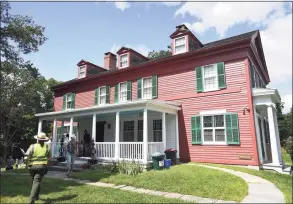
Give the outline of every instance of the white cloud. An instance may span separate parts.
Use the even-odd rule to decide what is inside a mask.
[[[123,11],[126,9],[130,7],[130,3],[125,1],[119,0],[114,2],[116,8],[117,8]]]
[[[125,45],[125,47],[130,48],[136,51],[145,56],[148,56],[148,52],[149,52],[152,50],[145,45],[146,44],[131,45],[127,44],[129,45]],[[115,43],[114,43],[111,48],[110,51],[111,52],[115,54],[122,46]]]
[[[290,110],[292,107],[292,96],[293,95],[289,94],[282,97],[282,102],[284,102],[284,106],[283,113],[287,113],[291,111]]]

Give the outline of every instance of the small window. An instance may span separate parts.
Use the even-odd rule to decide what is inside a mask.
[[[102,87],[100,87],[100,93],[99,98],[100,96],[99,100],[99,104],[101,105],[106,104],[106,96],[107,98],[106,93],[106,86]]]
[[[213,116],[203,116],[203,139],[204,143],[225,143],[226,139],[225,138],[225,132],[224,115],[215,115]]]
[[[124,54],[120,56],[120,68],[123,68],[128,66],[128,54]]]
[[[138,120],[137,123],[137,141],[139,142],[143,142],[143,120]]]
[[[154,142],[162,142],[162,121],[161,119],[159,120],[153,120],[153,132]]]
[[[126,102],[127,100],[127,82],[123,83],[120,83],[120,102]]]
[[[217,64],[211,64],[213,65],[208,65],[203,67],[203,80],[204,90],[207,91],[217,90],[218,88],[218,81],[217,68]]]
[[[149,78],[143,78],[143,99],[151,99],[152,97],[152,79],[151,77]]]
[[[186,37],[184,37],[186,36],[175,39],[175,47],[174,45],[175,49],[175,54],[179,54],[185,52],[186,52]]]
[[[133,142],[134,140],[134,121],[124,121],[123,128],[123,136],[124,142]]]
[[[72,108],[72,104],[71,106],[72,103],[72,99],[73,101],[72,96],[72,94],[67,94],[66,97],[66,109],[71,109]]]
[[[79,78],[84,78],[86,75],[86,67],[84,66],[80,66],[79,69]]]

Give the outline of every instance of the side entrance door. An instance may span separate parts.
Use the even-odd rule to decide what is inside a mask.
[[[102,122],[97,122],[96,125],[96,142],[104,142],[104,126],[106,123],[106,121],[100,121]]]

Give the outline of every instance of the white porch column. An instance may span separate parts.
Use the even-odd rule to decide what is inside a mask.
[[[264,126],[264,118],[265,117],[261,116],[261,126],[262,132],[261,130],[262,134],[262,138],[264,150],[265,156],[264,161],[267,161],[268,160],[267,156],[266,143],[265,137],[266,137]]]
[[[70,123],[69,136],[69,140],[73,134],[73,131],[74,119],[72,116],[70,119]]]
[[[180,158],[179,151],[179,125],[178,121],[179,123],[178,116],[178,111],[176,114],[175,125],[175,129],[176,127],[175,131],[176,143],[177,157],[178,158]]]
[[[256,110],[256,108],[254,105],[254,113],[255,127],[257,138],[257,142],[258,152],[260,164],[263,164],[263,159],[262,152],[261,143],[260,132],[259,127],[258,118]]]
[[[57,138],[57,120],[55,117],[53,124],[53,129],[51,145],[52,145],[51,148],[52,158],[53,158],[55,153],[55,149]]]
[[[116,112],[116,121],[115,136],[115,159],[117,159],[118,160],[120,156],[119,153],[119,141],[120,125],[120,112]]]
[[[96,114],[93,114],[92,127],[92,139],[95,143],[96,141]]]
[[[162,113],[162,139],[164,151],[166,150],[166,113],[164,113],[166,112]]]
[[[278,123],[277,118],[276,110],[275,107],[273,112],[274,114],[274,122],[275,126],[276,134],[277,145],[278,153],[280,164],[283,164],[283,162],[281,148],[279,133]]]
[[[147,163],[148,157],[148,121],[147,112],[147,108],[144,108],[143,115],[143,152],[144,150],[143,159],[144,163]]]
[[[267,107],[268,118],[270,134],[271,149],[272,155],[272,163],[279,166],[280,164],[280,162],[278,152],[277,138],[276,134],[275,123],[275,119],[273,111],[273,104],[272,104]]]
[[[38,133],[39,135],[42,131],[42,124],[43,120],[41,119],[39,119],[38,126]]]

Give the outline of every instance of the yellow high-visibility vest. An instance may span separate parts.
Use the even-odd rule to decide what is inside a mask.
[[[46,165],[48,164],[48,160],[49,148],[47,144],[44,144],[43,147],[39,144],[34,144],[31,146],[32,156],[29,160],[29,165]]]

